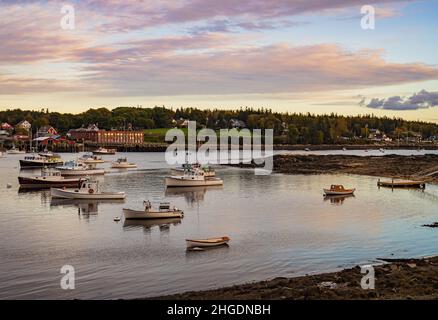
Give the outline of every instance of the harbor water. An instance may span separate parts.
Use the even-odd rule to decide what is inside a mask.
[[[217,175],[225,180],[223,187],[166,189],[163,178],[170,173],[162,153],[128,153],[128,160],[138,164],[138,168],[125,171],[113,171],[99,178],[101,188],[108,191],[125,191],[127,196],[125,202],[112,202],[61,200],[50,199],[50,191],[19,191],[18,174],[35,175],[39,171],[20,171],[18,161],[24,155],[8,155],[0,160],[0,299],[108,299],[149,297],[193,290],[204,290],[281,276],[290,277],[331,271],[353,266],[379,262],[378,257],[419,257],[438,254],[438,239],[436,230],[421,225],[438,221],[438,185],[428,185],[425,190],[394,190],[377,187],[377,177],[350,175],[292,175],[274,174],[257,177],[252,170],[222,166],[217,168]],[[167,221],[124,221],[121,208],[141,209],[145,199],[153,202],[168,201],[185,212],[184,218]],[[231,238],[229,246],[198,252],[186,252],[185,238],[203,238],[227,235]],[[321,191],[332,184],[339,184],[357,189],[354,197],[325,199]],[[62,275],[60,271],[64,265],[71,265],[75,271],[75,290],[63,290],[60,285]],[[400,154],[421,154],[425,151],[399,150]],[[61,154],[65,160],[74,159],[77,155]],[[113,220],[116,216],[122,216],[120,223]],[[337,151],[341,154],[349,154],[353,151]],[[103,156],[113,161],[117,156]],[[358,155],[371,155],[361,150]],[[327,154],[323,151],[314,154]]]

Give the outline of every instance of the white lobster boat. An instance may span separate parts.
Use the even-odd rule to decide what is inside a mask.
[[[137,168],[137,164],[128,162],[126,157],[122,158],[120,158],[116,161],[111,164],[111,168],[118,169],[124,169],[133,168]]]
[[[144,201],[144,210],[139,210],[123,209],[123,214],[124,212],[125,219],[155,219],[178,218],[183,218],[184,212],[176,207],[170,208],[170,203],[166,202],[160,203],[158,209],[154,209],[150,201]]]
[[[187,248],[197,248],[210,247],[219,246],[227,244],[230,240],[230,238],[226,236],[222,237],[215,238],[201,239],[186,239],[186,242]]]
[[[100,156],[94,155],[91,153],[87,153],[82,156],[82,157],[78,159],[78,161],[87,164],[101,164],[105,162]]]
[[[117,150],[113,148],[108,148],[100,147],[92,152],[96,155],[98,154],[103,155],[113,155],[115,154]]]
[[[51,195],[53,198],[76,199],[125,199],[125,192],[99,192],[99,185],[97,181],[87,179],[82,182],[79,189],[67,189],[51,188]]]
[[[187,187],[208,186],[214,186],[223,185],[223,180],[219,178],[206,177],[204,171],[198,168],[197,170],[185,172],[183,175],[177,176],[169,176],[165,178],[166,187]]]
[[[171,169],[171,174],[174,175],[183,175],[187,172],[202,169],[205,177],[215,177],[216,174],[214,169],[213,169],[209,166],[201,166],[201,164],[197,163],[192,164],[188,163],[184,163],[181,167]]]
[[[66,162],[64,166],[60,166],[55,168],[60,171],[62,176],[79,176],[100,175],[104,175],[106,170],[102,169],[98,169],[95,164],[87,164],[82,162],[76,161],[68,161],[70,162]]]

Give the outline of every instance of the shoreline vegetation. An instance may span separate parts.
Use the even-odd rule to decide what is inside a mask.
[[[375,275],[375,289],[364,290],[361,286],[361,280],[364,275],[359,266],[335,272],[289,278],[279,277],[269,280],[244,284],[204,291],[192,291],[179,294],[154,297],[148,299],[167,300],[323,300],[327,299],[338,300],[356,299],[360,300],[387,299],[401,300],[414,299],[438,299],[438,257],[429,257],[418,259],[380,259],[384,264],[374,265]]]
[[[208,128],[218,132],[223,129],[252,130],[258,129],[263,132],[267,129],[273,129],[273,144],[277,146],[288,145],[310,145],[314,146],[328,145],[393,144],[419,144],[425,141],[430,144],[438,143],[438,123],[419,121],[411,121],[400,118],[378,117],[372,114],[345,116],[333,113],[323,114],[277,112],[266,108],[252,108],[246,107],[233,110],[217,109],[182,108],[169,108],[156,106],[152,108],[132,107],[119,107],[112,109],[103,108],[91,109],[77,114],[52,112],[47,109],[35,110],[7,109],[0,112],[0,122],[5,133],[9,139],[13,135],[18,137],[38,134],[39,129],[52,126],[60,136],[67,136],[69,131],[73,129],[93,127],[108,131],[115,130],[129,130],[144,131],[144,143],[163,143],[168,129],[179,128],[186,132],[190,121],[196,122],[197,129]],[[242,134],[249,134],[246,130]]]

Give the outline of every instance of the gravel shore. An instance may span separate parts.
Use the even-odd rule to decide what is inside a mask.
[[[374,267],[375,273],[375,289],[364,290],[361,286],[361,280],[364,275],[359,266],[337,272],[292,278],[276,278],[272,280],[246,284],[213,290],[194,292],[187,292],[181,294],[159,297],[153,299],[200,300],[246,300],[250,299],[261,300],[273,299],[278,300],[290,299],[295,300],[318,299],[331,299],[340,300],[353,299],[357,300],[370,299],[394,299],[398,300],[413,299],[438,299],[438,257],[431,257],[422,259],[384,259],[387,263]]]

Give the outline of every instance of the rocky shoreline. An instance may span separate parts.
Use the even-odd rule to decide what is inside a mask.
[[[329,299],[338,300],[357,299],[361,300],[390,299],[400,300],[411,299],[438,299],[438,256],[420,259],[381,259],[385,264],[374,266],[375,276],[375,288],[365,290],[360,286],[363,275],[359,266],[341,271],[316,275],[311,275],[293,278],[276,278],[272,280],[251,283],[213,290],[185,293],[154,298],[152,299],[173,300],[249,300],[302,300]]]
[[[429,182],[438,183],[438,155],[430,155],[414,156],[386,155],[387,156],[364,156],[338,155],[278,155],[274,156],[274,171],[279,173],[292,174],[353,174],[400,179],[420,179]],[[255,167],[251,164],[238,166],[242,167]]]

